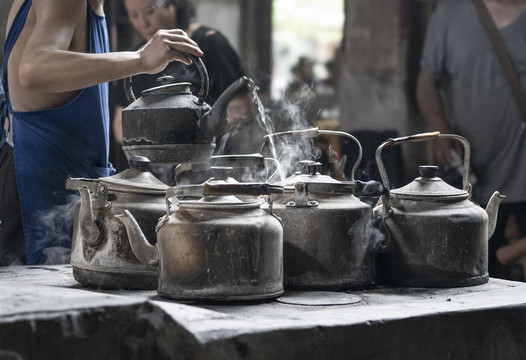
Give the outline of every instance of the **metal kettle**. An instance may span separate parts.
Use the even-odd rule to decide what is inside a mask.
[[[123,213],[125,209],[132,212],[150,238],[155,242],[155,226],[158,219],[166,212],[165,194],[168,187],[147,171],[149,161],[144,158],[133,157],[130,161],[130,169],[109,177],[97,179],[71,178],[66,179],[66,188],[79,191],[80,199],[76,206],[72,245],[71,262],[74,278],[83,285],[108,288],[143,289],[155,289],[157,285],[157,270],[142,264],[132,251],[125,228],[116,216]]]
[[[370,285],[374,280],[374,253],[369,245],[372,227],[372,207],[359,200],[360,193],[371,191],[381,192],[382,186],[377,182],[362,182],[354,180],[354,173],[362,158],[362,148],[358,140],[350,134],[332,131],[328,134],[344,136],[357,143],[358,152],[351,176],[351,181],[339,181],[327,175],[320,174],[317,169],[322,164],[312,161],[300,161],[304,169],[280,182],[284,187],[284,195],[276,198],[268,208],[282,220],[284,225],[284,288],[319,290],[325,289],[334,290]],[[322,130],[308,129],[291,132],[274,134],[268,136],[290,137],[295,136],[317,136]]]
[[[141,97],[136,100],[133,94],[131,78],[126,79],[125,84],[130,105],[124,109],[122,115],[123,149],[128,158],[135,155],[148,157],[152,162],[161,163],[179,163],[206,162],[213,153],[215,147],[214,138],[223,134],[229,129],[228,107],[230,100],[242,91],[252,91],[255,87],[254,81],[244,76],[231,84],[220,96],[212,107],[203,100],[208,96],[209,80],[207,71],[201,59],[190,54],[186,54],[197,67],[201,81],[201,89],[196,97],[190,90],[190,83],[170,83],[174,79],[169,76],[161,77],[162,85],[143,91]]]
[[[283,191],[282,187],[265,183],[227,183],[220,180],[197,185],[190,185],[171,187],[167,192],[167,198],[180,197],[176,211],[160,218],[156,229],[157,235],[157,245],[152,245],[147,239],[131,213],[127,211],[118,217],[125,225],[135,254],[143,263],[159,268],[158,294],[166,298],[182,300],[208,300],[206,301],[253,300],[275,298],[283,293],[283,227],[279,220],[263,211],[260,207],[261,203],[253,197]],[[246,197],[252,196],[252,201]]]
[[[386,140],[376,151],[376,161],[386,190],[374,210],[375,220],[385,237],[382,241],[383,251],[379,252],[377,259],[377,277],[380,282],[405,286],[440,287],[451,287],[483,284],[488,281],[488,240],[494,231],[499,204],[504,197],[497,191],[493,194],[485,210],[471,201],[471,187],[468,180],[470,152],[469,142],[462,136],[433,132]],[[464,146],[463,189],[459,189],[449,185],[437,176],[438,166],[419,166],[420,176],[405,186],[398,189],[390,189],[389,180],[381,156],[382,149],[401,143],[434,140],[440,138],[447,138],[459,141]]]

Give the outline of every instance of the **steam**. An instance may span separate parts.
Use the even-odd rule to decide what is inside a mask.
[[[35,243],[35,249],[37,252],[41,251],[44,255],[43,264],[60,264],[69,263],[71,251],[72,235],[72,231],[74,220],[74,212],[75,206],[79,199],[79,195],[72,194],[66,197],[66,203],[62,205],[57,205],[46,211],[40,211],[37,213],[38,219],[38,229],[41,236]]]
[[[311,107],[316,94],[306,83],[295,90],[294,94],[273,101],[265,107],[258,95],[258,87],[253,87],[250,100],[252,104],[251,124],[259,129],[250,133],[250,127],[246,127],[246,122],[236,121],[237,125],[222,137],[216,150],[217,154],[229,154],[229,143],[236,143],[237,148],[253,149],[255,143],[259,140],[258,148],[268,146],[272,157],[278,160],[280,164],[281,180],[299,170],[299,161],[304,160],[317,160],[321,158],[323,152],[318,148],[314,147],[314,139],[307,136],[303,137],[270,137],[267,144],[262,136],[279,132],[301,130],[312,128],[308,120],[312,116]]]
[[[371,220],[369,217],[363,216],[357,221],[352,225],[348,232],[351,237],[363,236],[365,233],[365,237],[370,240],[367,244],[367,251],[375,253],[382,252],[385,248],[387,239],[385,235],[386,232],[382,230],[383,220],[379,219],[375,219]]]
[[[311,109],[312,103],[316,96],[311,87],[304,83],[292,93],[271,104],[270,116],[266,118],[267,122],[267,129],[273,132],[278,132],[302,130],[312,128],[309,121],[312,114]],[[273,157],[279,161],[280,165],[281,178],[283,179],[293,174],[299,170],[299,162],[303,160],[317,160],[321,158],[322,152],[319,148],[314,147],[314,139],[307,136],[303,137],[291,136],[282,136],[280,137],[270,137],[269,146]]]
[[[280,105],[276,114],[280,122],[280,126],[284,126],[284,128],[277,131],[291,131],[305,129],[311,127],[309,121],[313,114],[312,108],[316,95],[312,88],[304,82],[292,93],[288,93],[286,97],[282,98]]]

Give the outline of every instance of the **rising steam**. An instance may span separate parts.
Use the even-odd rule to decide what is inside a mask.
[[[75,206],[79,199],[79,195],[73,194],[66,197],[66,203],[62,205],[57,205],[46,211],[37,212],[40,238],[36,240],[35,249],[37,252],[41,251],[44,255],[43,264],[60,264],[69,263],[71,251],[72,236],[72,232],[74,220],[74,212]]]

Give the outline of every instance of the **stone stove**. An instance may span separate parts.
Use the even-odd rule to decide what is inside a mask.
[[[403,288],[380,286],[355,291],[339,292],[287,292],[278,300],[261,302],[212,304],[173,302],[158,297],[155,291],[98,290],[83,287],[73,279],[71,265],[50,266],[19,266],[0,268],[0,359],[325,359],[524,359],[526,355],[526,284],[495,279],[486,284],[472,287],[441,289]]]

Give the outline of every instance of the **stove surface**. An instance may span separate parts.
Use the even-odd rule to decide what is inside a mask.
[[[346,359],[351,352],[354,358],[425,359],[524,359],[526,347],[526,284],[494,279],[483,285],[459,288],[407,288],[378,286],[352,291],[331,292],[321,291],[287,291],[277,300],[239,303],[184,303],[163,299],[153,291],[106,290],[84,287],[74,279],[70,265],[18,266],[0,268],[0,356],[12,353],[27,358],[61,358],[67,356],[78,358],[123,358],[132,353],[138,358],[155,353],[157,358],[248,359],[295,358],[310,359]],[[46,347],[48,355],[38,352],[40,347]]]

